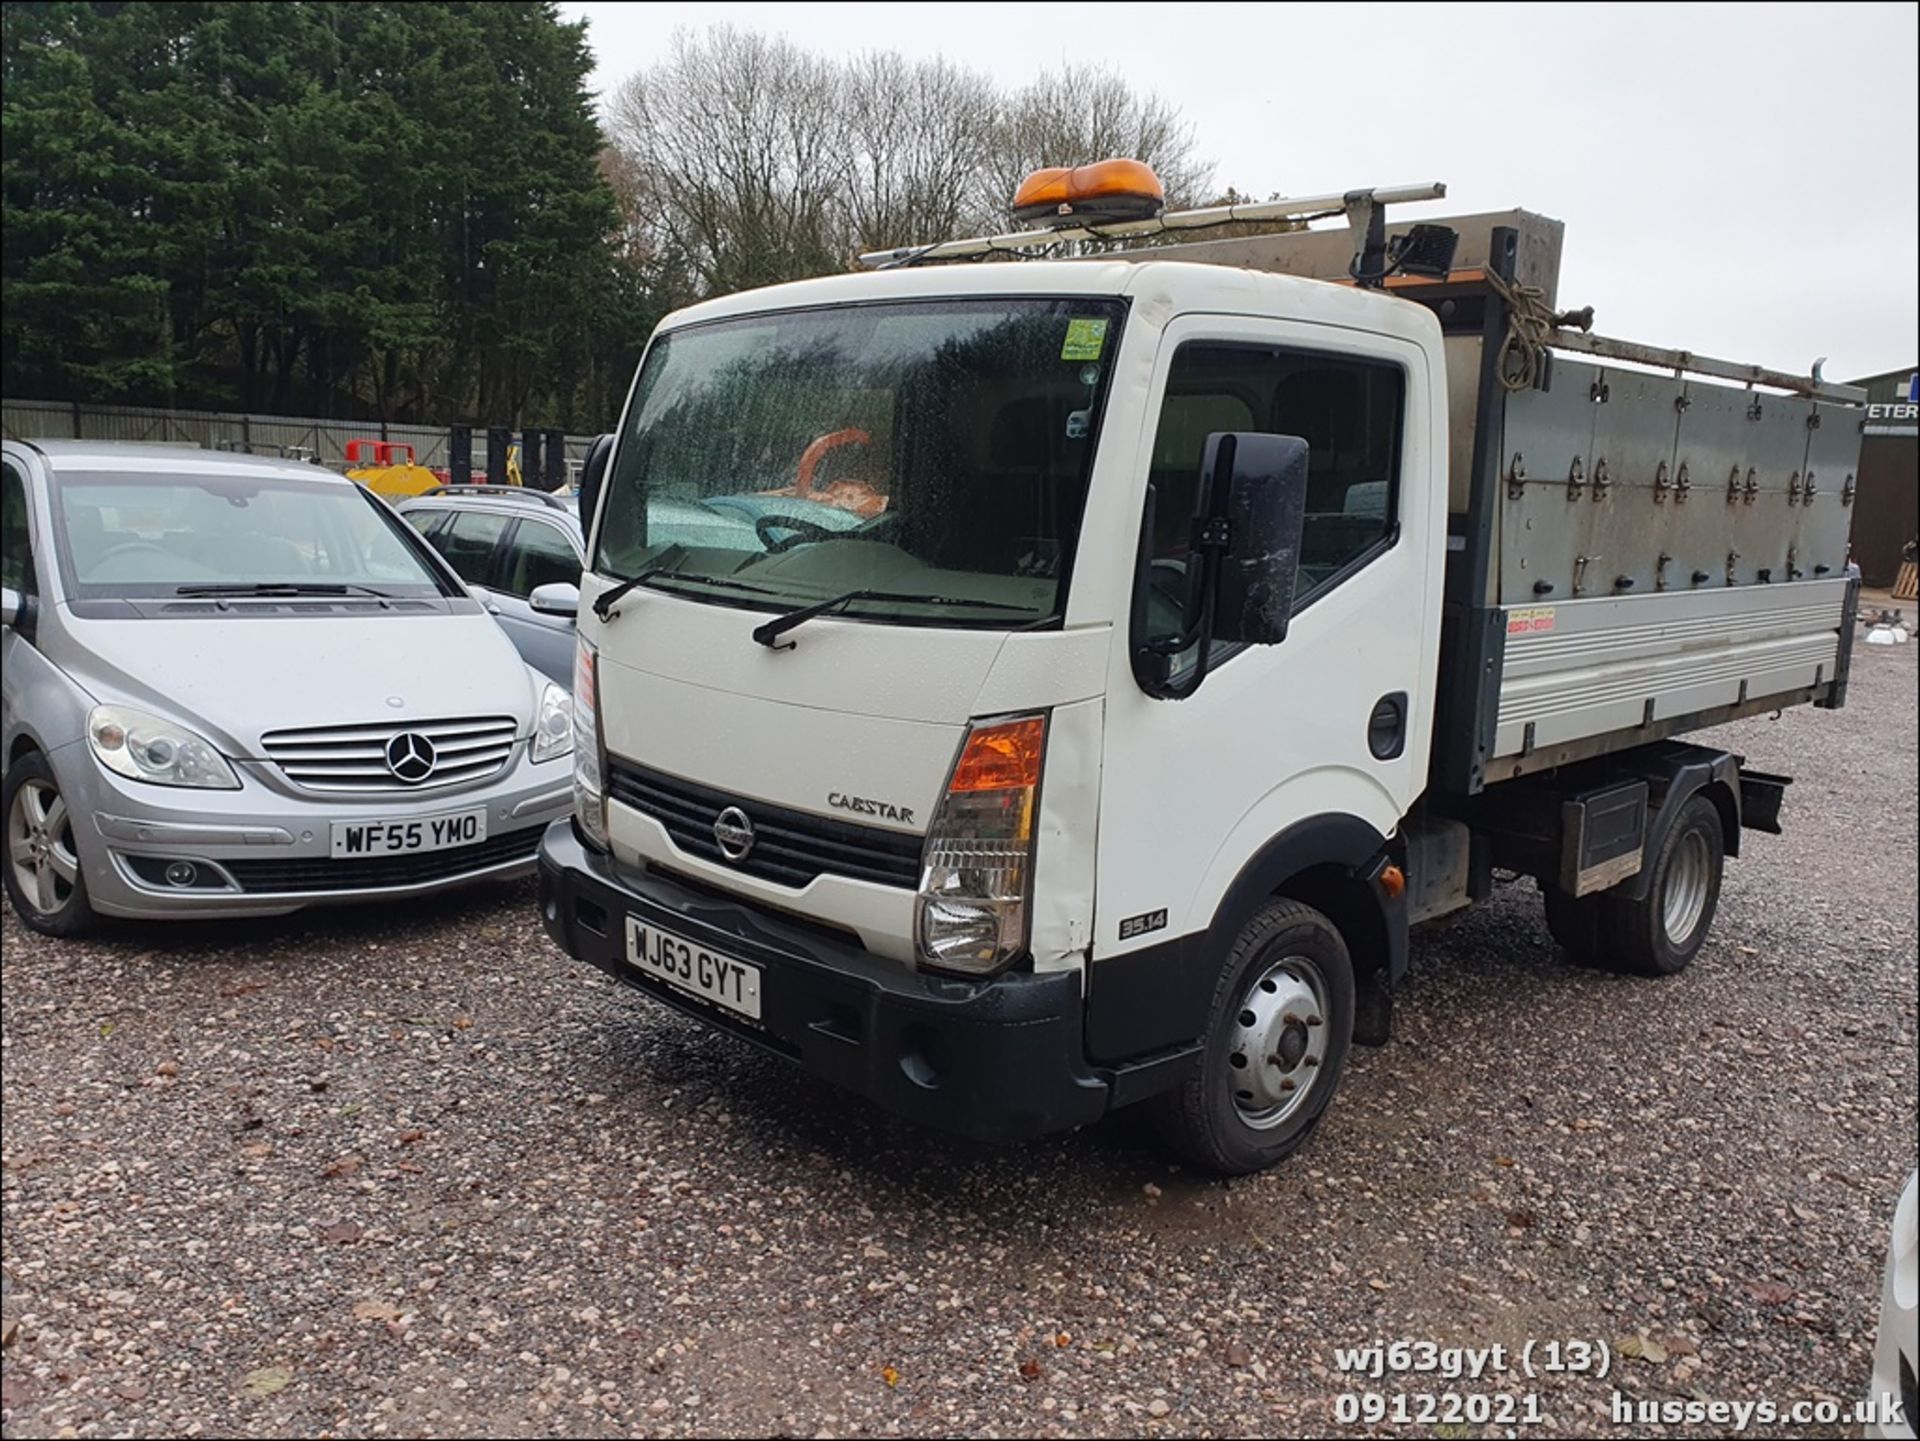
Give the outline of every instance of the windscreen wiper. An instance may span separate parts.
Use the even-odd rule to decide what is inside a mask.
[[[624,580],[595,598],[593,608],[597,616],[605,622],[619,613],[612,608],[635,588],[665,578],[698,583],[716,587],[759,594],[777,594],[769,588],[726,578],[678,571],[664,567],[656,567]]]
[[[272,597],[365,595],[382,599],[392,598],[388,592],[358,584],[346,583],[267,582],[253,583],[209,582],[184,584],[175,587],[175,594],[184,597]]]
[[[753,640],[772,649],[781,650],[793,648],[794,641],[779,642],[782,635],[812,619],[860,600],[1018,611],[1027,612],[1029,607],[1013,604],[940,595],[913,594],[867,589],[858,589],[787,612],[755,628],[752,633]]]

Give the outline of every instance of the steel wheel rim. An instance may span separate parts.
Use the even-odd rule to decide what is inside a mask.
[[[1261,971],[1243,995],[1234,1014],[1228,1044],[1227,1082],[1238,1118],[1252,1129],[1267,1130],[1284,1124],[1302,1110],[1324,1070],[1328,1046],[1327,983],[1316,961],[1295,954],[1281,959]]]
[[[1710,888],[1712,861],[1706,837],[1697,829],[1685,833],[1670,859],[1663,906],[1664,929],[1669,942],[1677,946],[1683,945],[1691,938],[1704,913]]]
[[[71,897],[80,873],[70,814],[56,787],[48,781],[29,779],[17,789],[8,813],[7,828],[8,857],[19,896],[40,916],[57,915]]]

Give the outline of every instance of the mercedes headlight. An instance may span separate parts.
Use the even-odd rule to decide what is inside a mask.
[[[532,743],[532,758],[536,763],[571,754],[574,745],[572,700],[568,692],[549,682],[544,690],[538,711]]]
[[[240,781],[229,763],[210,741],[189,729],[155,715],[131,707],[101,704],[90,711],[86,732],[94,756],[106,769],[126,778],[171,786],[218,789],[239,789]]]

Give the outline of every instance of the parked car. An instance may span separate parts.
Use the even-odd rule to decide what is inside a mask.
[[[527,663],[564,687],[571,684],[574,651],[573,618],[584,554],[584,542],[575,499],[530,488],[484,484],[444,486],[399,503],[395,508],[478,596]],[[546,585],[567,587],[556,603],[543,594],[541,607],[535,606],[532,592]]]
[[[1920,1366],[1920,1174],[1911,1174],[1896,1206],[1884,1281],[1869,1403],[1881,1413],[1864,1428],[1868,1437],[1913,1438],[1920,1427],[1920,1392],[1915,1379]],[[1889,1398],[1900,1407],[1897,1418],[1884,1413]]]
[[[529,664],[563,685],[571,685],[575,643],[573,628],[586,545],[576,495],[489,484],[443,486],[395,507],[480,597]],[[749,494],[709,497],[699,501],[659,497],[649,500],[649,531],[663,540],[735,550],[775,546],[808,530],[848,531],[862,522],[857,514],[807,499]]]
[[[343,476],[283,460],[173,448],[74,442],[6,442],[0,456],[1,809],[6,822],[5,892],[25,924],[53,936],[80,934],[99,915],[151,918],[281,914],[316,903],[405,896],[529,872],[540,832],[569,805],[572,706],[566,691],[527,667],[462,583],[382,501]]]

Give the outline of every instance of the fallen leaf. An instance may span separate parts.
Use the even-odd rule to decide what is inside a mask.
[[[402,1313],[400,1309],[385,1301],[367,1300],[354,1304],[353,1314],[357,1319],[382,1321],[391,1323],[400,1319]]]
[[[1249,1348],[1237,1339],[1229,1342],[1226,1348],[1226,1361],[1229,1366],[1236,1367],[1244,1367],[1251,1363],[1251,1354]]]
[[[1661,1343],[1643,1334],[1638,1334],[1621,1339],[1616,1343],[1615,1350],[1623,1356],[1656,1365],[1665,1363],[1668,1359],[1668,1352]]]
[[[453,1023],[454,1030],[463,1030],[470,1029],[473,1025],[473,1021],[471,1017],[466,1015],[461,1015],[456,1017]]]
[[[12,1346],[18,1338],[19,1332],[19,1320],[14,1318],[8,1318],[0,1327],[0,1346]]]
[[[1791,1300],[1795,1294],[1793,1288],[1782,1283],[1770,1280],[1749,1283],[1747,1288],[1751,1296],[1759,1303],[1766,1306],[1780,1306]]]
[[[1036,1360],[1029,1359],[1021,1362],[1018,1369],[1020,1375],[1023,1380],[1030,1383],[1037,1380],[1042,1375],[1042,1368]]]
[[[116,1028],[113,1022],[102,1022],[99,1027],[99,1033],[102,1038],[110,1038]]]
[[[284,1366],[271,1366],[253,1370],[244,1378],[243,1385],[248,1392],[259,1397],[270,1396],[284,1389],[292,1379],[292,1372]]]
[[[339,1159],[325,1167],[319,1173],[321,1177],[326,1179],[343,1178],[354,1174],[363,1166],[362,1158],[356,1155],[351,1155]]]
[[[1062,1332],[1056,1334],[1054,1338],[1054,1343],[1057,1348],[1065,1348],[1070,1346],[1072,1339],[1069,1333]]]
[[[178,1075],[179,1068],[176,1062],[166,1061],[157,1066],[155,1074],[162,1077],[174,1077]]]
[[[1536,1218],[1533,1212],[1523,1210],[1515,1210],[1507,1212],[1506,1219],[1508,1226],[1518,1229],[1524,1229],[1532,1227],[1535,1223]]]
[[[426,1134],[424,1130],[414,1129],[402,1133],[396,1141],[396,1145],[405,1146],[416,1143],[424,1139]]]
[[[1511,1167],[1515,1165],[1515,1161],[1513,1157],[1509,1156],[1496,1156],[1494,1159],[1496,1165],[1503,1167]]]
[[[884,1384],[890,1388],[897,1387],[900,1379],[900,1373],[894,1366],[888,1365],[882,1368],[880,1374]]]
[[[223,988],[219,993],[222,997],[235,998],[253,994],[266,990],[265,983],[247,983],[227,988]]]
[[[361,1238],[362,1230],[357,1224],[347,1221],[342,1221],[323,1225],[319,1230],[320,1239],[330,1244],[351,1244]]]

